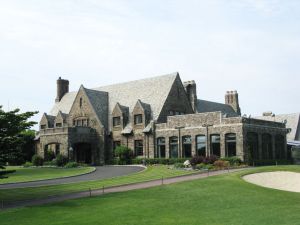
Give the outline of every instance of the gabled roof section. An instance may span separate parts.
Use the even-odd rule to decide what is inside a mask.
[[[180,75],[176,72],[171,74],[139,80],[123,83],[107,86],[90,89],[109,93],[109,113],[111,113],[116,104],[119,103],[124,106],[128,106],[131,111],[134,107],[138,99],[151,105],[153,113],[153,117],[156,118],[159,114],[171,88],[176,78],[176,77]],[[77,90],[76,92],[70,92],[64,95],[60,102],[56,103],[49,114],[56,116],[59,110],[64,113],[68,114],[75,99],[77,94]]]
[[[45,113],[44,115],[49,123],[53,124],[55,120],[55,116],[49,115]]]
[[[224,114],[225,114],[229,117],[237,117],[239,116],[230,105],[214,102],[198,99],[197,102],[197,111],[198,113],[202,113],[211,112],[220,111]]]
[[[59,114],[65,122],[66,118],[67,119],[68,114],[62,113],[59,109],[59,111],[56,117],[56,119]]]
[[[284,123],[286,120],[286,128],[290,128],[291,130],[291,132],[287,134],[287,140],[290,141],[300,141],[300,113],[293,113],[291,114],[283,114],[271,116],[263,116],[255,117],[255,118],[269,121],[282,122]]]
[[[138,99],[140,99],[142,103],[146,103],[151,106],[151,118],[157,119],[167,98],[176,77],[180,75],[176,72],[171,74],[139,80],[123,83],[101,87],[90,89],[84,89],[88,90],[91,101],[93,105],[96,104],[95,109],[96,113],[100,109],[99,116],[102,116],[101,105],[96,99],[101,100],[104,96],[103,92],[108,92],[108,112],[110,116],[116,104],[118,103],[122,106],[127,106],[126,109],[130,108],[128,109],[131,113]],[[60,102],[56,103],[52,109],[49,114],[56,116],[59,110],[64,113],[69,114],[70,111],[77,94],[77,90],[76,92],[70,92],[64,95]],[[143,105],[147,108],[149,106]],[[99,94],[100,91],[103,94]]]
[[[129,107],[129,110],[131,113],[138,99],[140,99],[140,101],[151,105],[152,113],[152,118],[155,119],[159,116],[165,101],[178,74],[177,72],[172,74],[156,77],[123,83],[107,86],[96,88],[94,90],[104,91],[109,93],[109,114],[111,114],[113,109],[117,102],[121,104]]]
[[[113,110],[116,108],[120,109],[118,110],[122,112],[120,113],[127,114],[129,110],[129,108],[125,106],[124,106],[117,102]]]
[[[151,106],[149,104],[142,102],[139,98],[138,100],[139,104],[140,104],[144,111],[145,112],[151,112]]]
[[[84,89],[86,94],[98,118],[101,122],[107,129],[108,126],[108,93],[106,92],[98,91],[85,88]]]

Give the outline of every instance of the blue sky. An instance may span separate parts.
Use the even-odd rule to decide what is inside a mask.
[[[41,113],[50,111],[56,96],[56,79],[60,76],[70,80],[70,90],[77,90],[82,83],[85,87],[94,87],[170,73],[176,71],[180,73],[182,80],[196,80],[199,98],[220,102],[224,102],[224,95],[227,90],[238,90],[243,114],[259,115],[265,111],[272,111],[276,114],[296,112],[300,111],[298,101],[300,97],[299,85],[300,81],[300,1],[259,0],[205,0],[177,0],[153,1],[134,0],[130,1],[98,0],[48,0],[0,0],[0,103],[5,109],[18,107],[24,110],[39,110],[40,114],[33,119],[39,120]]]

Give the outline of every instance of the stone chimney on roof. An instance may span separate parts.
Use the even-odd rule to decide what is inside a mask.
[[[183,85],[185,89],[187,96],[190,102],[194,112],[196,113],[197,111],[197,91],[196,84],[194,80],[189,81],[183,82]]]
[[[55,100],[55,102],[60,102],[61,98],[62,99],[65,94],[69,92],[69,81],[64,79],[60,79],[62,78],[60,76],[57,81],[57,96]]]
[[[238,115],[241,115],[241,110],[239,106],[239,101],[238,94],[236,90],[232,91],[227,91],[225,97],[225,104],[230,105]]]

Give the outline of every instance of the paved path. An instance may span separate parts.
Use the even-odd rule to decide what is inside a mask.
[[[97,196],[109,193],[122,192],[133,190],[153,187],[167,184],[171,184],[180,182],[193,180],[205,178],[209,176],[214,176],[224,174],[231,173],[247,169],[248,168],[243,168],[239,169],[224,170],[209,172],[192,174],[183,176],[164,179],[154,180],[146,182],[137,183],[125,185],[122,185],[114,187],[110,187],[103,189],[94,190],[90,192],[88,191],[68,194],[61,196],[56,196],[40,199],[31,200],[6,204],[3,204],[2,208],[5,209],[20,207],[29,206],[40,205],[50,203],[60,202],[66,200],[75,199],[85,197],[93,196]]]
[[[20,188],[29,187],[34,187],[52,185],[80,182],[84,181],[99,180],[113,177],[126,175],[144,170],[145,168],[141,166],[103,166],[99,167],[96,167],[96,169],[94,172],[86,174],[70,177],[45,180],[37,181],[26,182],[10,184],[0,184],[0,189]]]

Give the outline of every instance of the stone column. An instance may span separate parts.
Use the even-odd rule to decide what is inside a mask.
[[[276,152],[275,137],[276,137],[275,134],[272,134],[272,149],[273,159],[276,159]]]
[[[263,158],[262,155],[262,134],[260,133],[258,133],[258,149],[259,157],[257,157],[261,160]]]
[[[206,156],[210,156],[211,154],[211,147],[210,144],[211,146],[210,135],[208,131],[207,130],[206,137]]]
[[[191,142],[191,149],[192,147],[191,152],[192,156],[196,155],[196,137],[195,136],[191,136],[191,140],[192,144]]]
[[[170,152],[169,145],[169,137],[165,137],[165,146],[166,154],[166,158],[170,158],[170,153],[169,150]]]
[[[226,142],[225,135],[222,131],[220,134],[220,150],[221,158],[227,157],[226,156]]]
[[[243,133],[239,132],[237,132],[236,135],[236,156],[243,160],[244,160],[244,138]]]

